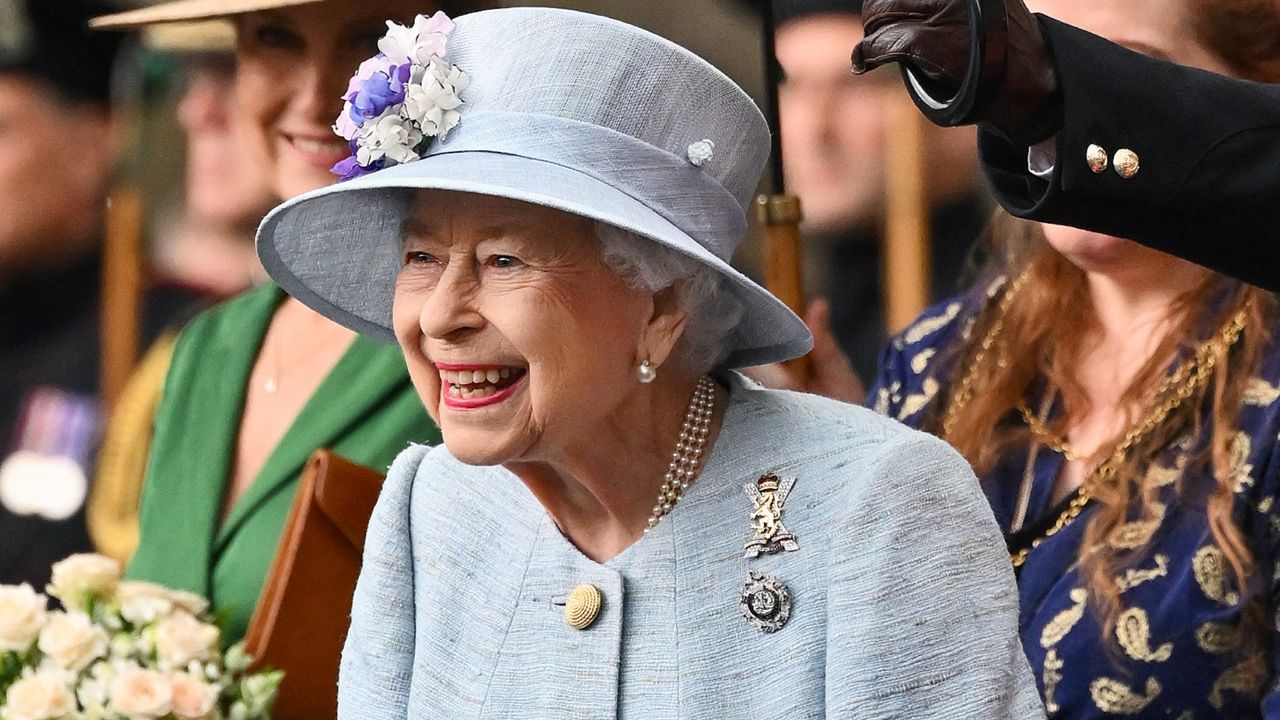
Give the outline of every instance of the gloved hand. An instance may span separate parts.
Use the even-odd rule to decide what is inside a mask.
[[[852,53],[853,71],[860,74],[887,63],[899,63],[908,69],[935,99],[945,100],[958,94],[968,68],[970,55],[969,3],[978,0],[864,0],[862,14],[866,34]],[[1008,26],[1004,78],[996,78],[1000,86],[989,108],[978,108],[977,116],[972,118],[1016,143],[1030,145],[1052,136],[1062,126],[1061,101],[1053,59],[1039,23],[1021,0],[1003,0]]]

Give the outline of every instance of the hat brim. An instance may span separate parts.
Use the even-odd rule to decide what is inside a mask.
[[[264,220],[258,232],[258,253],[269,274],[290,294],[323,315],[362,334],[394,343],[390,317],[395,283],[401,264],[400,224],[411,196],[406,190],[431,189],[461,191],[522,201],[553,208],[628,230],[698,260],[727,281],[724,285],[743,306],[743,316],[727,342],[731,346],[723,367],[742,367],[779,361],[805,354],[813,345],[807,326],[783,303],[643,203],[604,182],[576,170],[542,160],[495,152],[467,151],[436,154],[299,196],[275,208]]]
[[[96,29],[127,29],[156,24],[230,17],[250,12],[318,3],[326,0],[175,0],[133,10],[96,17],[89,21],[89,26]]]

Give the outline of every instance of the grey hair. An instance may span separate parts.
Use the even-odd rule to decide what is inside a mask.
[[[673,359],[678,365],[700,375],[719,366],[731,352],[729,341],[744,313],[744,306],[728,289],[725,278],[696,259],[629,231],[601,222],[595,222],[595,229],[599,242],[601,259],[612,272],[633,288],[648,292],[656,292],[675,286],[679,306],[688,316],[685,328],[673,351]]]

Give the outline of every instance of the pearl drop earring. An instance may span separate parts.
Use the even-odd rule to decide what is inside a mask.
[[[652,383],[657,378],[657,373],[650,361],[646,359],[639,364],[636,369],[636,375],[639,381],[644,384]]]

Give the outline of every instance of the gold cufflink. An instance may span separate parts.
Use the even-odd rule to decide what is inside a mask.
[[[1106,150],[1100,146],[1095,144],[1090,144],[1086,151],[1086,157],[1088,166],[1093,173],[1099,174],[1105,171],[1108,166],[1108,155]]]
[[[580,630],[584,630],[591,626],[598,617],[602,606],[602,596],[599,590],[593,585],[588,583],[577,586],[570,594],[567,599],[564,613],[566,621],[571,627]]]
[[[1112,163],[1117,174],[1124,179],[1131,179],[1139,172],[1140,166],[1139,156],[1134,151],[1127,149],[1120,149],[1115,153]]]

